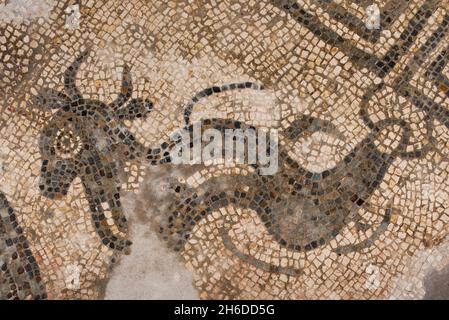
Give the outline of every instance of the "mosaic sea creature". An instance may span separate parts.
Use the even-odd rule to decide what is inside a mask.
[[[363,241],[334,249],[338,254],[357,251],[370,247],[379,236],[387,230],[391,216],[391,208],[386,208],[383,214],[383,219],[377,227],[363,223],[359,211],[368,201],[379,186],[392,163],[398,157],[410,159],[421,157],[433,148],[432,131],[429,127],[429,143],[420,150],[407,153],[411,132],[410,124],[400,119],[390,118],[375,122],[367,122],[371,132],[341,161],[332,168],[316,173],[306,169],[290,157],[286,149],[280,146],[280,169],[276,174],[269,176],[261,176],[257,171],[246,176],[222,176],[210,179],[195,189],[182,185],[173,186],[180,196],[167,220],[161,224],[160,232],[165,240],[176,250],[182,250],[194,227],[199,221],[212,212],[229,205],[242,208],[255,210],[268,231],[280,245],[296,251],[310,251],[327,244],[338,235],[350,222],[354,222],[359,231],[373,230]],[[282,134],[287,140],[287,145],[291,145],[304,134],[322,131],[338,136],[338,131],[330,122],[305,115],[299,115]],[[225,246],[235,254],[260,268],[271,270],[276,267],[265,264],[238,251],[232,244],[226,230],[221,231]],[[221,119],[206,119],[201,121],[217,129],[248,128],[246,124],[237,121]],[[398,140],[396,146],[382,152],[378,147],[382,135],[394,133]],[[362,118],[367,119],[366,104],[371,95],[366,95],[360,113]],[[280,270],[285,273],[296,274],[301,270]]]

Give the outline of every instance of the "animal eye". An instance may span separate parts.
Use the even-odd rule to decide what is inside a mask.
[[[77,134],[75,129],[71,123],[65,123],[65,125],[58,129],[54,143],[54,148],[57,155],[63,158],[71,158],[77,155],[81,150],[82,146],[81,137]]]

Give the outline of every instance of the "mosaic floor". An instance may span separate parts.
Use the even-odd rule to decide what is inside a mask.
[[[0,299],[396,299],[449,298],[449,3],[445,0],[107,0],[0,0]],[[194,149],[196,124],[201,135],[235,129],[277,133],[278,145],[257,137],[256,146],[267,153],[276,147],[276,170],[264,175],[261,163],[213,161],[174,163],[176,142],[171,138],[174,132],[187,132],[193,143],[184,145],[186,152]]]

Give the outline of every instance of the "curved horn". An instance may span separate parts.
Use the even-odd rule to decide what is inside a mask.
[[[86,50],[79,55],[64,73],[64,84],[65,90],[69,97],[73,100],[82,100],[82,94],[76,86],[76,75],[82,62],[84,62],[90,50]]]

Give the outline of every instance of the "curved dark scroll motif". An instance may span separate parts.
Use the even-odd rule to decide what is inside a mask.
[[[127,159],[131,160],[146,156],[145,148],[137,142],[135,138],[123,125],[123,121],[146,117],[151,112],[153,105],[149,99],[131,99],[133,89],[131,74],[128,66],[124,67],[120,94],[116,100],[109,105],[97,100],[85,99],[75,84],[77,72],[81,64],[88,57],[88,51],[84,51],[69,67],[64,74],[64,92],[58,92],[50,89],[41,91],[36,100],[37,104],[41,107],[49,109],[56,109],[56,111],[41,133],[40,142],[40,150],[42,157],[41,173],[39,187],[43,195],[52,199],[61,197],[66,195],[71,184],[75,177],[80,177],[88,200],[94,226],[103,244],[117,250],[123,250],[132,243],[121,235],[127,233],[127,220],[122,211],[120,200],[120,182],[118,178],[119,169],[123,166],[117,159]],[[113,227],[108,223],[108,219],[113,221]],[[114,225],[117,229],[113,230]]]
[[[416,40],[420,31],[423,30],[428,20],[441,4],[442,0],[428,0],[424,2],[414,15],[406,28],[402,33],[399,40],[383,57],[379,58],[374,54],[364,51],[356,46],[351,40],[347,39],[330,27],[323,24],[318,17],[303,6],[299,0],[271,0],[274,6],[287,13],[295,20],[302,25],[310,30],[314,35],[330,45],[337,47],[349,57],[354,64],[360,67],[365,67],[383,79],[395,66],[403,55],[407,53],[410,48]],[[331,17],[344,24],[351,30],[355,31],[362,38],[373,43],[379,42],[379,30],[367,30],[363,21],[356,18],[348,11],[341,6],[338,2],[331,0],[316,0],[317,7]],[[409,6],[408,0],[388,0],[381,9],[381,29],[390,28],[393,24]],[[366,6],[372,4],[372,1],[365,2],[361,5]]]
[[[4,194],[0,192],[0,299],[46,299],[47,297],[45,286],[42,281],[38,264],[31,251],[27,240],[17,220],[13,210],[9,204]]]
[[[429,20],[438,8],[444,7],[442,0],[425,0],[413,15],[397,41],[382,57],[378,57],[374,54],[364,51],[356,46],[352,40],[342,37],[333,29],[321,23],[318,17],[303,6],[301,0],[272,0],[273,5],[287,13],[293,19],[308,29],[317,37],[328,44],[337,48],[346,54],[355,65],[360,68],[366,67],[383,80],[395,67],[404,55],[408,54],[411,47],[416,44],[419,36],[429,22]],[[428,118],[437,120],[449,128],[449,111],[430,98],[423,92],[409,83],[412,77],[434,49],[443,41],[449,32],[449,14],[444,14],[443,20],[430,36],[419,48],[415,53],[409,64],[395,81],[394,88],[396,92],[428,114]],[[361,37],[373,43],[378,41],[378,32],[374,30],[365,30],[363,22],[352,16],[353,15],[334,0],[316,0],[317,8],[345,25],[351,30],[355,31]],[[449,79],[442,73],[448,63],[449,59],[448,47],[436,57],[424,75],[434,83],[435,87],[449,98]],[[409,6],[408,0],[388,0],[381,9],[381,29],[390,28],[393,24]],[[364,1],[357,4],[364,6],[371,5],[373,1]]]

